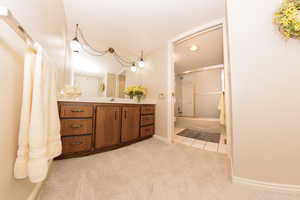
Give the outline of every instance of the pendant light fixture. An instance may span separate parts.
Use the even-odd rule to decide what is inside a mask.
[[[137,68],[134,62],[133,62],[130,68],[130,69],[132,72],[136,72],[137,70]]]
[[[101,51],[98,50],[88,43],[83,34],[78,24],[76,24],[75,35],[75,36],[70,43],[70,46],[73,52],[79,53],[82,50],[87,53],[93,56],[103,56],[109,53],[114,56],[117,61],[123,66],[128,67],[133,72],[137,72],[137,68],[136,63],[140,68],[144,68],[145,65],[143,57],[143,50],[141,53],[141,57],[135,61],[130,60],[120,56],[115,50],[114,48],[110,47],[105,50]]]
[[[76,25],[75,36],[72,40],[70,44],[71,48],[73,51],[74,52],[79,53],[81,49],[81,45],[78,39],[78,33],[77,35],[78,31],[78,24]]]
[[[139,59],[138,65],[140,68],[144,68],[145,65],[143,57],[143,50],[141,53],[140,61]]]

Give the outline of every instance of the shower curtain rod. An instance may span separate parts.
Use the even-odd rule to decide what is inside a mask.
[[[200,72],[205,71],[211,70],[224,69],[224,64],[218,64],[220,65],[215,65],[211,66],[203,67],[191,70],[186,71],[179,73],[174,74],[177,76],[187,75],[188,74]]]
[[[4,20],[4,22],[10,26],[22,39],[23,40],[29,45],[31,45],[33,46],[35,42],[34,41],[31,37],[24,29],[16,19],[10,11],[10,10],[4,7],[0,7],[0,18]]]

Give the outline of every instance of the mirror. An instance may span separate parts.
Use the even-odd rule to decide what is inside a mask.
[[[96,77],[85,75],[79,74],[75,74],[74,77],[74,85],[82,90],[82,96],[97,97],[108,97],[125,98],[124,91],[126,83],[126,77],[125,72],[124,72],[120,74],[109,73],[109,72],[103,77]]]
[[[72,53],[72,60],[73,76],[74,86],[80,88],[82,92],[82,96],[95,97],[104,97],[125,98],[124,90],[127,86],[128,81],[128,73],[132,73],[129,68],[121,65],[113,56],[109,54],[102,56],[91,56],[83,52],[79,53]]]

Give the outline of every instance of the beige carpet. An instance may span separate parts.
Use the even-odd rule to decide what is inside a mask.
[[[116,150],[104,153],[81,158],[63,160],[54,162],[48,179],[43,186],[38,200],[236,200],[299,200],[300,196],[264,191],[245,186],[235,185],[231,184],[229,178],[229,160],[224,156],[216,153],[208,152],[179,144],[167,145],[155,139],[151,139]]]

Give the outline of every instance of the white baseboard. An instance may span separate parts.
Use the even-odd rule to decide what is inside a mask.
[[[37,198],[38,196],[43,183],[45,182],[43,181],[38,183],[34,186],[33,190],[27,199],[28,200],[37,200]],[[49,166],[48,173],[50,170],[51,165],[53,161],[54,160],[50,160],[48,164]]]
[[[157,135],[154,135],[153,137],[165,143],[169,143],[168,144],[170,143],[168,139],[168,138]]]
[[[273,183],[267,182],[259,181],[233,176],[232,179],[233,183],[248,185],[263,189],[268,190],[280,192],[296,193],[300,193],[300,185],[296,185],[280,184]]]

